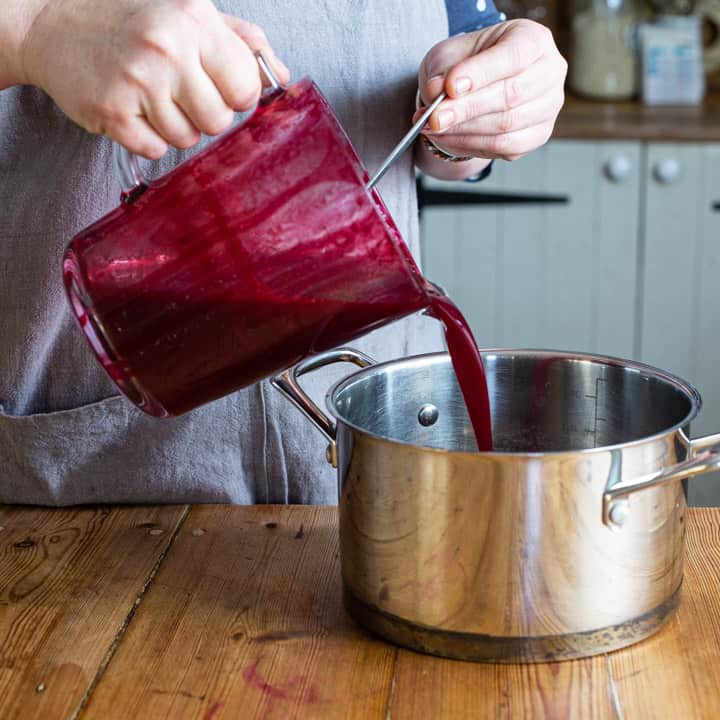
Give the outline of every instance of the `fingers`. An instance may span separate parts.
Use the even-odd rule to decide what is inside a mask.
[[[516,76],[497,81],[484,88],[474,90],[463,96],[443,102],[430,119],[429,126],[432,131],[441,132],[451,125],[462,124],[469,120],[483,115],[512,113],[526,104],[534,102],[542,98],[547,100],[548,109],[555,106],[559,112],[564,96],[562,88],[562,76],[560,72],[550,72],[545,63],[537,62],[523,72]],[[452,115],[442,115],[446,123],[441,123],[441,112],[450,111]]]
[[[179,106],[170,100],[152,97],[148,106],[144,108],[147,121],[157,133],[168,143],[177,148],[184,149],[192,147],[200,140],[200,133],[195,125],[188,118]]]
[[[217,134],[230,124],[234,110],[248,110],[257,102],[263,85],[254,51],[262,50],[282,83],[289,82],[289,71],[277,58],[261,29],[250,23],[218,12],[213,0],[132,0],[93,2],[74,0],[54,0],[38,18],[27,38],[33,61],[28,72],[36,84],[41,85],[68,116],[90,132],[107,134],[136,153],[151,157],[162,155],[168,143],[184,148],[196,143],[201,133]]]
[[[545,144],[551,137],[554,127],[554,122],[546,122],[540,125],[509,133],[483,136],[470,132],[463,134],[447,134],[437,139],[438,143],[444,150],[460,156],[470,156],[488,159],[499,159],[511,161],[521,158]]]
[[[455,65],[447,74],[445,87],[450,97],[457,97],[468,92],[486,87],[501,80],[512,78],[520,75],[546,55],[546,51],[555,45],[550,31],[535,23],[516,23],[511,26],[506,33],[502,34],[494,45],[480,49]]]
[[[158,160],[167,152],[168,144],[158,132],[154,129],[146,118],[138,115],[127,119],[121,123],[108,127],[104,132],[108,137],[122,145],[131,152],[151,160]]]
[[[288,84],[290,81],[290,72],[281,60],[277,57],[264,32],[260,27],[251,23],[231,15],[222,14],[223,19],[229,28],[253,51],[261,51],[277,76],[281,84]],[[263,78],[263,84],[267,84],[266,78]]]
[[[216,135],[227,129],[232,123],[235,111],[249,110],[257,104],[262,90],[262,79],[254,50],[262,51],[283,83],[289,81],[289,71],[277,58],[260,28],[244,20],[220,13],[213,12],[204,17],[201,31],[194,37],[186,37],[189,52],[167,54],[161,72],[144,82],[140,105],[149,127],[165,142],[179,148],[189,148],[199,141],[201,134]]]
[[[257,61],[250,47],[226,24],[222,23],[219,29],[218,38],[208,38],[201,48],[200,58],[202,68],[215,86],[227,107],[237,111],[244,111],[253,107],[258,101],[262,87]]]
[[[277,58],[261,28],[241,19],[228,15],[220,14],[221,21],[200,45],[200,64],[189,62],[181,70],[173,96],[180,112],[173,113],[162,104],[151,103],[152,112],[148,116],[154,128],[173,145],[176,137],[185,144],[176,147],[186,147],[193,130],[199,140],[199,134],[218,135],[231,125],[234,111],[247,111],[257,104],[262,90],[261,72],[254,52],[261,50],[283,84],[290,81],[289,71]],[[185,117],[191,127],[181,121],[181,117]],[[160,109],[165,110],[165,117],[161,116]]]
[[[192,66],[185,69],[181,76],[181,84],[175,91],[173,99],[185,114],[196,130],[207,135],[217,135],[229,127],[234,117],[233,109],[227,105],[220,92],[209,76],[199,66]]]
[[[419,82],[423,101],[427,104],[440,94],[444,87],[447,74],[457,65],[470,57],[482,52],[485,47],[491,47],[503,33],[503,26],[495,26],[475,33],[469,33],[450,38],[434,46],[424,59],[419,74]]]
[[[448,95],[429,119],[425,132],[442,148],[455,155],[489,158],[516,159],[544,144],[550,137],[555,121],[564,101],[564,86],[567,64],[558,51],[550,32],[536,23],[522,20],[505,23],[490,29],[469,34],[463,39],[453,38],[433,48],[424,61],[420,75],[420,83],[425,79],[423,97],[435,97],[444,89]],[[442,72],[438,78],[431,75],[436,70]]]
[[[540,97],[542,98],[513,109],[473,116],[467,121],[458,123],[449,128],[450,133],[464,135],[472,133],[483,136],[503,135],[531,128],[545,123],[549,117],[555,116],[559,111],[562,104],[551,97]],[[432,136],[444,137],[444,133],[427,133]]]

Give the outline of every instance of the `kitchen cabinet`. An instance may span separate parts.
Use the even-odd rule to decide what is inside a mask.
[[[436,199],[441,203],[443,189],[490,197],[489,205],[427,205],[422,212],[422,260],[429,277],[447,289],[466,313],[481,346],[571,349],[627,356],[632,354],[635,331],[635,305],[638,222],[636,208],[640,182],[641,149],[637,143],[606,143],[557,142],[513,164],[497,163],[491,178],[480,184],[443,183],[425,178],[424,185],[440,192]],[[621,181],[611,181],[606,174],[605,167],[617,156],[627,163]],[[525,197],[525,202],[515,201],[519,194]],[[495,205],[492,196],[502,196]]]
[[[704,407],[692,430],[693,435],[720,432],[720,285],[718,278],[720,269],[720,145],[657,145],[649,145],[647,153],[648,190],[646,194],[645,228],[640,240],[644,260],[640,283],[639,303],[641,308],[640,359],[660,366],[692,381],[702,393]],[[720,504],[720,473],[691,483],[691,499],[698,504]]]
[[[497,163],[492,176],[482,184],[444,183],[427,178],[421,179],[422,260],[427,276],[445,288],[465,312],[482,347],[525,347],[592,352],[641,360],[678,374],[698,385],[705,405],[692,435],[720,431],[720,383],[716,373],[720,364],[720,283],[720,144],[555,140],[541,150],[515,163]],[[720,504],[720,476],[691,482],[691,500],[698,504]]]

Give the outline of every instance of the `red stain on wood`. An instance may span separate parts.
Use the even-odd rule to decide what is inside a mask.
[[[258,666],[261,660],[256,660],[253,664],[249,665],[243,672],[243,678],[245,682],[265,694],[276,699],[287,699],[288,696],[286,690],[280,687],[275,687],[263,679],[258,672]]]
[[[204,720],[212,720],[212,719],[222,707],[224,703],[220,701],[217,701],[210,707],[204,717]]]
[[[295,699],[299,691],[301,691],[297,701],[301,704],[316,704],[322,701],[315,686],[304,687],[307,678],[299,674],[281,685],[274,685],[266,681],[260,674],[258,669],[261,659],[259,659],[244,669],[242,675],[245,682],[270,698],[287,701]]]

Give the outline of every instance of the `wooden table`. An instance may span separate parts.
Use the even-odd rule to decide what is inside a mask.
[[[188,507],[168,506],[52,510],[0,507],[0,719],[15,718],[160,718],[241,719],[336,718],[389,719],[568,718],[713,719],[720,717],[720,510],[692,510],[689,516],[686,578],[682,605],[677,617],[656,636],[630,649],[582,661],[530,666],[492,666],[449,661],[399,650],[361,631],[346,615],[341,607],[336,512],[334,508],[206,506]]]

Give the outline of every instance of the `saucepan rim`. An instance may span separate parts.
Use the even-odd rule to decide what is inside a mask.
[[[691,403],[690,410],[682,420],[667,428],[651,435],[621,443],[577,450],[560,450],[529,452],[511,452],[507,451],[477,452],[451,450],[416,444],[407,441],[394,439],[373,432],[350,421],[339,412],[336,405],[336,397],[351,385],[371,375],[383,372],[390,368],[425,363],[429,360],[442,358],[449,361],[449,353],[445,351],[426,353],[377,363],[356,371],[334,383],[325,395],[325,404],[337,422],[374,441],[444,456],[496,458],[525,458],[530,459],[559,458],[582,455],[586,456],[633,448],[678,433],[697,417],[702,407],[702,397],[694,385],[678,376],[649,364],[613,356],[581,352],[520,348],[490,348],[479,350],[484,358],[501,355],[513,355],[517,357],[531,357],[541,359],[558,359],[607,365],[637,372],[668,383],[682,393]]]

